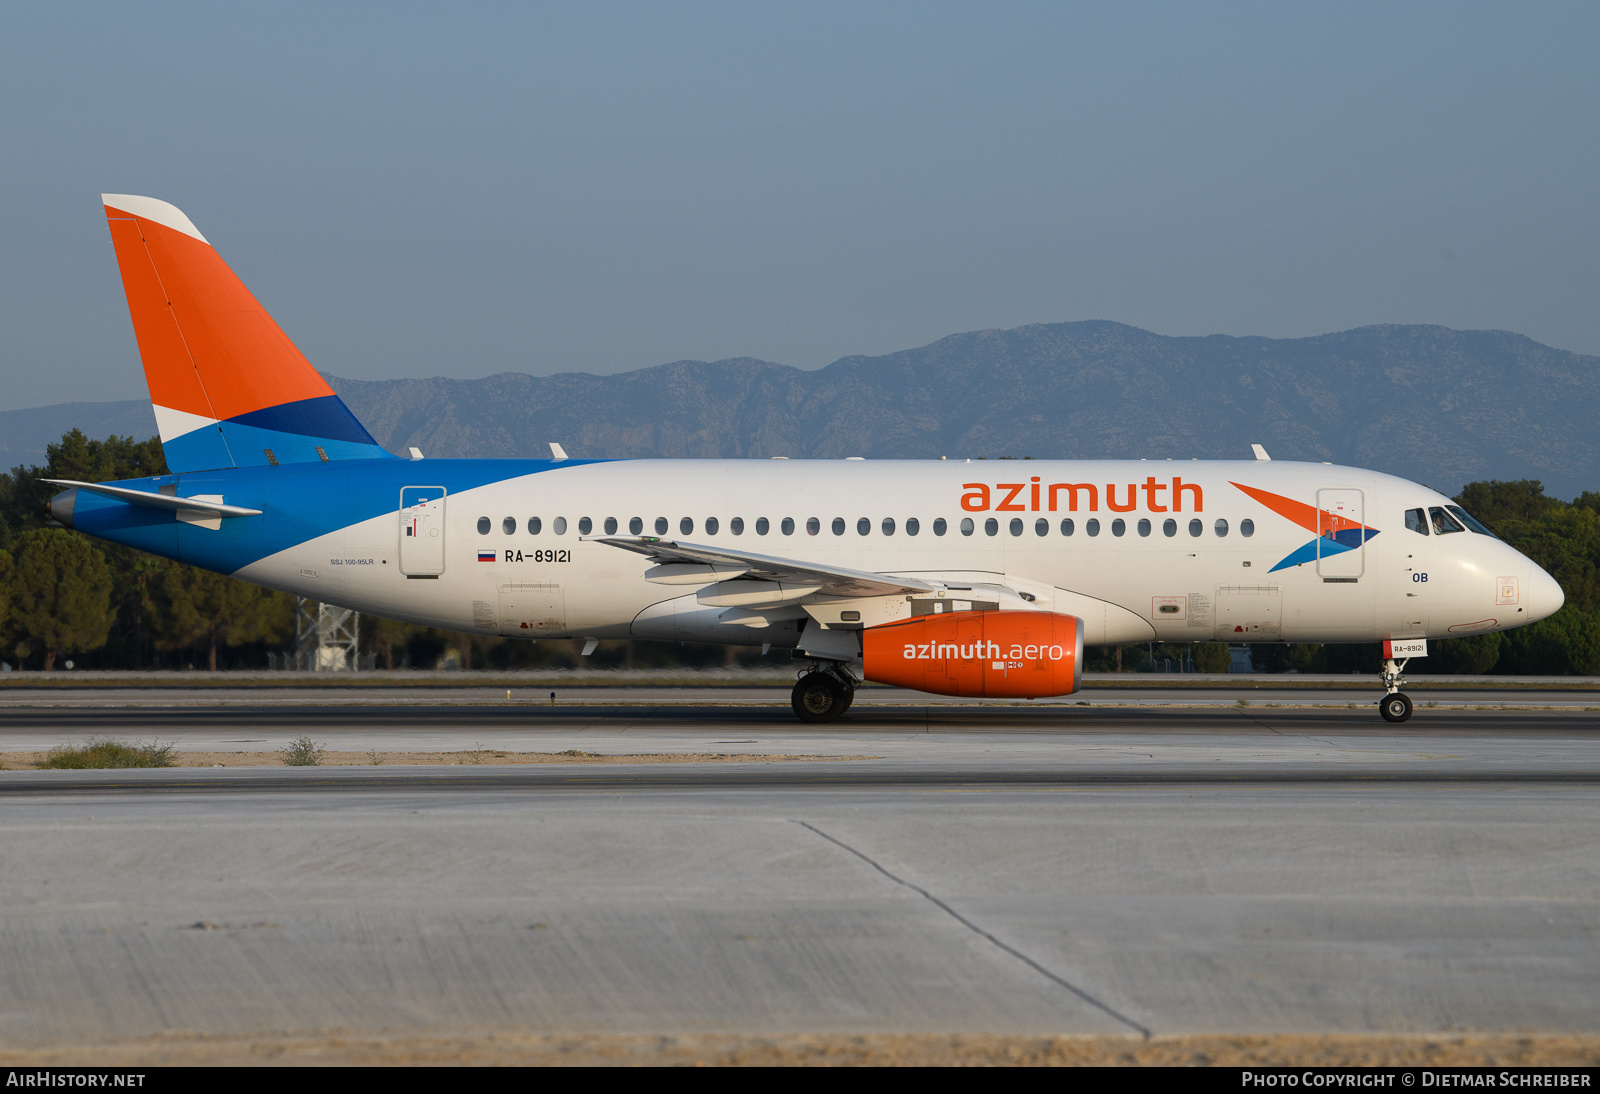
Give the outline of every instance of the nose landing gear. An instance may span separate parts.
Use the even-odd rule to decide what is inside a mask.
[[[1396,666],[1394,659],[1386,659],[1381,670],[1381,679],[1386,691],[1385,695],[1379,702],[1380,713],[1384,720],[1393,723],[1401,723],[1407,721],[1412,714],[1413,706],[1412,699],[1399,689],[1406,683],[1401,673],[1410,658]]]
[[[801,721],[809,723],[825,723],[835,721],[849,709],[854,699],[855,682],[842,667],[831,665],[825,668],[814,667],[802,674],[792,691],[791,706]]]

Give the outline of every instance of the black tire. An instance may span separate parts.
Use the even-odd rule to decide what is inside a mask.
[[[855,695],[855,688],[847,685],[844,689],[844,703],[843,708],[840,712],[841,716],[851,708]]]
[[[1385,720],[1392,723],[1402,723],[1408,720],[1412,713],[1413,707],[1412,699],[1400,691],[1386,695],[1380,702],[1380,713]]]
[[[835,677],[829,673],[817,671],[806,674],[795,685],[792,695],[792,708],[801,721],[809,723],[827,723],[837,720],[849,706],[849,690]]]

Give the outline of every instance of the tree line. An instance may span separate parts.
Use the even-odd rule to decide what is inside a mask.
[[[269,653],[293,647],[296,604],[291,596],[47,525],[44,504],[59,489],[43,481],[49,478],[97,482],[166,474],[159,438],[91,440],[75,429],[47,447],[46,466],[17,467],[0,477],[0,660],[30,669],[83,668],[265,668]],[[1512,631],[1430,642],[1430,658],[1417,671],[1486,674],[1600,675],[1600,493],[1587,491],[1570,503],[1546,496],[1537,480],[1471,482],[1454,500],[1554,576],[1566,593],[1566,605],[1549,619]],[[364,616],[362,650],[377,667],[552,668],[577,664],[575,650],[565,642],[532,643],[452,632]],[[597,667],[661,667],[770,663],[787,658],[785,650],[764,657],[743,648],[650,642],[607,642],[587,662]],[[1377,672],[1381,655],[1377,644],[1336,645],[1290,644],[1252,647],[1254,666],[1265,672]],[[1194,671],[1226,672],[1229,656],[1224,643],[1193,647],[1106,647],[1086,651],[1086,669],[1140,671],[1155,661],[1186,659]]]

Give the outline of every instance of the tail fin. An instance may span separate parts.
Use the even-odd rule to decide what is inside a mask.
[[[173,205],[146,196],[102,195],[167,463],[174,472],[297,462],[389,457],[189,220]]]

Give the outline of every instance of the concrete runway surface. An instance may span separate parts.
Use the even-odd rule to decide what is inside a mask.
[[[25,704],[0,704],[0,751],[36,750],[96,736],[172,740],[191,751],[267,751],[305,733],[331,748],[389,753],[462,749],[855,756],[869,759],[773,762],[48,772],[0,771],[5,840],[0,889],[0,1052],[182,1036],[439,1035],[495,1030],[542,1034],[948,1033],[1157,1035],[1259,1033],[1600,1032],[1600,714],[1582,710],[1422,709],[1400,728],[1361,708],[858,706],[836,726],[803,727],[781,706],[675,704],[659,696],[631,706],[462,706],[428,701],[211,705]]]

